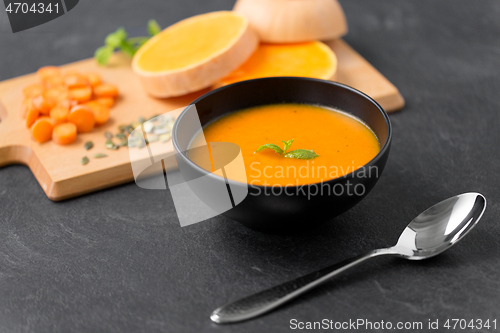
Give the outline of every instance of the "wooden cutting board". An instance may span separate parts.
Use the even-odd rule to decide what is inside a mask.
[[[177,98],[157,99],[147,96],[143,90],[139,81],[130,68],[130,59],[121,54],[115,54],[107,67],[98,66],[92,58],[62,66],[63,69],[75,69],[81,71],[95,71],[101,73],[103,80],[118,85],[121,96],[111,111],[111,118],[105,125],[85,134],[80,134],[76,142],[68,146],[59,146],[52,142],[40,144],[32,139],[21,115],[22,89],[26,85],[37,81],[34,73],[0,82],[0,167],[15,163],[27,165],[31,170],[50,200],[58,201],[128,182],[133,180],[133,176],[127,147],[111,152],[103,147],[105,142],[104,131],[116,133],[118,124],[126,124],[136,120],[141,116],[148,117],[183,107],[208,91],[206,90]],[[346,84],[364,92],[379,102],[386,111],[391,112],[401,109],[404,105],[404,100],[397,88],[343,40],[336,40],[328,43],[338,57],[337,81]],[[86,141],[93,141],[94,147],[89,153],[83,148]],[[106,153],[109,157],[100,159],[92,159],[92,155],[99,152]],[[79,163],[82,156],[89,156],[91,162],[84,166]],[[171,142],[167,142],[168,148],[173,150]]]

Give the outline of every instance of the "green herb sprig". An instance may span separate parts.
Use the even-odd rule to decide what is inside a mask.
[[[97,49],[94,56],[97,62],[101,65],[106,65],[115,50],[119,49],[126,54],[132,57],[143,44],[151,37],[161,32],[161,28],[154,19],[148,21],[148,25],[147,28],[149,36],[147,37],[137,37],[127,38],[128,34],[123,27],[118,28],[116,31],[108,35],[105,39],[105,45]]]
[[[285,158],[306,159],[313,159],[321,155],[316,154],[313,150],[301,149],[297,149],[292,151],[288,151],[292,144],[294,139],[286,141],[282,141],[284,144],[284,149],[274,144],[266,144],[259,147],[255,152],[256,153],[262,150],[267,149],[271,149],[280,155],[284,156]]]

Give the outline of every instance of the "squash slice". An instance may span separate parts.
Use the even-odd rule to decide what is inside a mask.
[[[322,79],[334,79],[337,67],[337,58],[335,54],[328,46],[321,42],[306,42],[308,43],[284,44],[261,44],[255,53],[239,68],[218,82],[217,86],[220,86],[246,80],[267,77],[287,76],[308,77]]]
[[[338,38],[346,34],[348,29],[346,19],[342,8],[337,0],[238,0],[232,10],[243,15],[248,18],[252,27],[257,33],[262,42],[275,43],[292,43],[319,40],[330,40]]]
[[[152,38],[141,47],[135,55],[132,62],[132,68],[141,79],[145,90],[153,96],[162,98],[182,95],[209,87],[245,62],[259,45],[257,36],[250,27],[247,19],[242,15],[228,11],[221,11],[195,16],[181,21],[171,26]]]

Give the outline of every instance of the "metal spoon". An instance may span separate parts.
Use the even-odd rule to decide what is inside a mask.
[[[272,310],[319,285],[329,279],[370,258],[383,255],[392,255],[411,260],[420,260],[432,257],[446,250],[456,243],[474,227],[481,217],[486,207],[486,198],[478,193],[467,193],[452,197],[433,206],[422,213],[411,222],[402,233],[396,245],[392,247],[374,250],[304,276],[239,300],[216,309],[211,315],[211,320],[218,324],[231,323],[247,320],[259,316]]]

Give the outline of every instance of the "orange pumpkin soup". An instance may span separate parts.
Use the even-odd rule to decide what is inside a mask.
[[[237,144],[241,150],[247,175],[227,175],[231,179],[255,185],[270,186],[276,185],[285,186],[292,186],[316,183],[343,176],[363,166],[376,156],[380,149],[379,141],[370,128],[360,120],[344,112],[319,106],[299,104],[274,104],[237,111],[220,118],[209,124],[193,140],[190,147],[195,147],[203,143],[205,138],[206,142],[231,142]],[[294,140],[288,152],[298,149],[312,150],[319,156],[311,159],[288,158],[272,149],[265,149],[255,152],[259,147],[266,144],[274,144],[284,149],[283,141]],[[192,161],[205,168],[196,154],[187,154]]]

